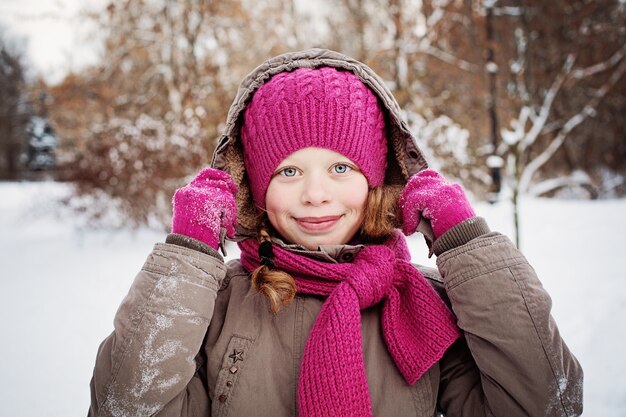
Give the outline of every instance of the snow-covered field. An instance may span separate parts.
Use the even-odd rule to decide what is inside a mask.
[[[97,348],[100,342],[112,329],[112,320],[116,309],[153,244],[164,239],[164,232],[149,230],[86,230],[74,215],[56,216],[55,198],[68,192],[66,186],[53,183],[0,183],[0,326],[2,341],[0,345],[0,417],[73,417],[86,415],[89,402],[89,382]],[[626,200],[585,201],[526,199],[521,203],[522,247],[553,298],[553,314],[568,345],[580,360],[585,371],[585,416],[626,417],[626,282]],[[504,202],[494,206],[476,204],[477,213],[487,218],[492,228],[512,236],[511,207]],[[425,260],[425,246],[420,238],[411,241],[415,261],[433,265],[433,260]],[[236,256],[236,248],[230,248],[230,256]]]

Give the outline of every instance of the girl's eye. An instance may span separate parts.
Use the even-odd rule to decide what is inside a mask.
[[[282,175],[288,177],[292,177],[296,175],[297,175],[297,170],[298,169],[289,167],[283,169],[279,172],[281,176]]]
[[[346,164],[337,164],[332,167],[333,172],[339,174],[343,174],[349,172],[353,168]]]

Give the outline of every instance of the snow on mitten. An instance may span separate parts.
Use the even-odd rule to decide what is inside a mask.
[[[204,168],[189,184],[177,190],[172,199],[173,207],[172,232],[184,235],[202,241],[217,250],[219,246],[221,229],[224,228],[228,237],[233,237],[235,233],[235,227],[237,222],[235,194],[237,193],[237,188],[229,174],[223,171],[212,168]]]
[[[465,220],[476,216],[461,186],[447,181],[436,171],[429,169],[417,173],[410,178],[400,196],[399,203],[402,215],[403,227],[403,233],[408,236],[415,232],[422,216],[430,221],[435,237],[438,238],[451,228]]]

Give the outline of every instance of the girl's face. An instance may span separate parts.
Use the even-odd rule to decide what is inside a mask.
[[[325,149],[309,147],[295,152],[282,161],[275,171],[266,192],[266,208],[271,225],[289,242],[299,244],[310,250],[317,250],[320,245],[344,244],[350,241],[361,226],[368,193],[368,181],[352,161],[339,153]]]

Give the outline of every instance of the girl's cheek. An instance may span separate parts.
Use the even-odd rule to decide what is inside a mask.
[[[366,203],[369,191],[366,183],[364,184],[359,184],[352,187],[344,193],[344,205],[354,208],[363,208]]]

